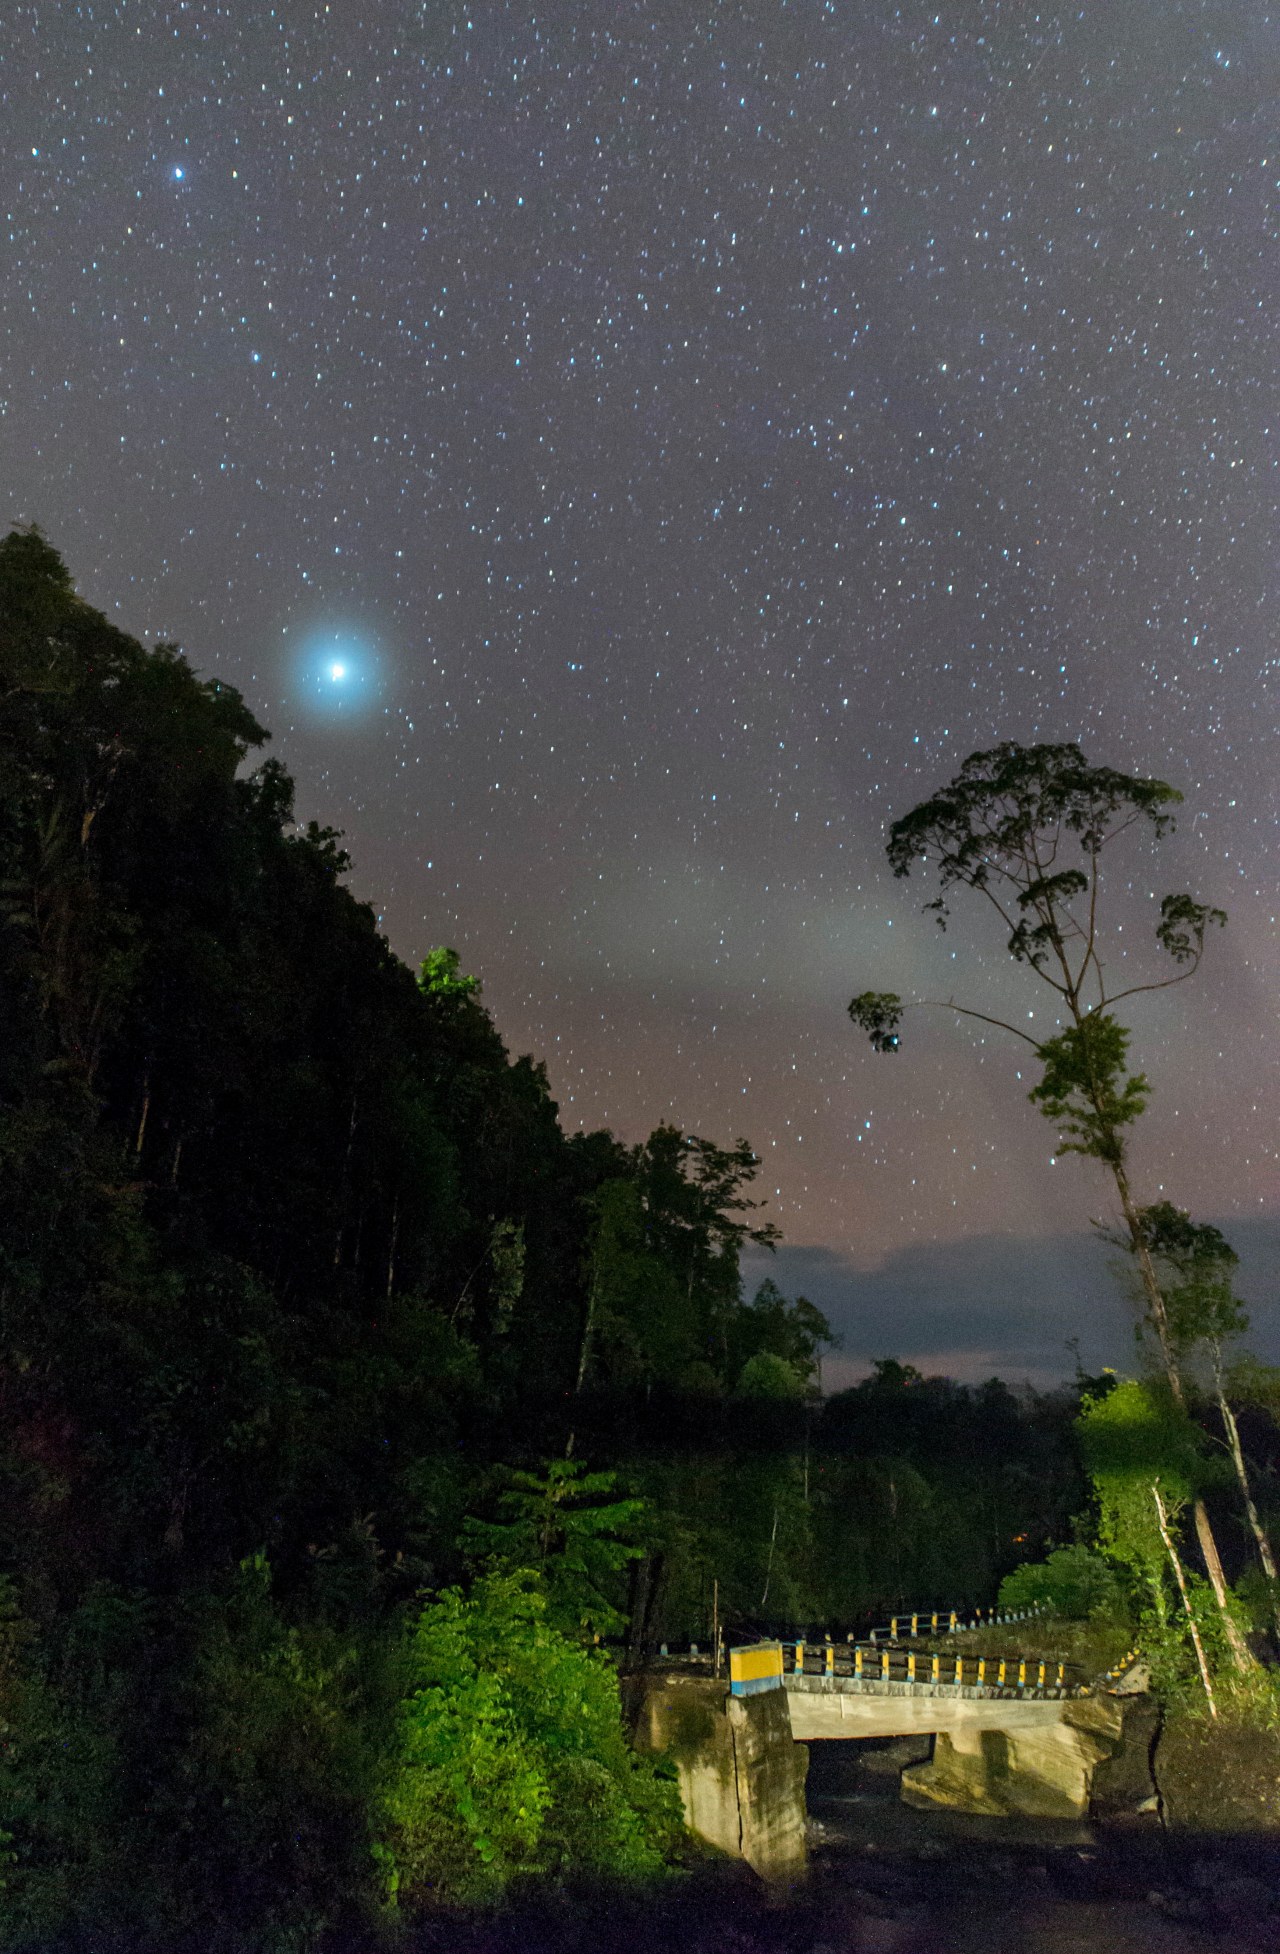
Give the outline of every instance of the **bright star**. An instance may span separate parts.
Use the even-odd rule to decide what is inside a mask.
[[[347,676],[347,667],[343,663],[336,661],[329,666],[329,675],[333,681],[339,682]]]
[[[185,173],[181,166],[174,166],[173,173],[174,180],[178,181],[183,180]]]

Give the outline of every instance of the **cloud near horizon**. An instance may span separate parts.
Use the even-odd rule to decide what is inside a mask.
[[[860,1267],[850,1256],[828,1248],[781,1245],[773,1254],[753,1250],[743,1261],[748,1292],[769,1275],[787,1295],[803,1294],[825,1312],[843,1342],[823,1363],[823,1388],[832,1393],[856,1383],[880,1358],[893,1356],[928,1373],[971,1383],[996,1375],[1045,1390],[1071,1375],[1076,1363],[1070,1340],[1078,1340],[1079,1360],[1088,1371],[1135,1366],[1134,1316],[1114,1267],[1117,1254],[1092,1234],[1078,1233],[1034,1238],[989,1234],[956,1241],[915,1243],[896,1251],[872,1268]],[[1248,1347],[1264,1361],[1280,1363],[1280,1215],[1232,1221],[1223,1228],[1241,1258],[1238,1286],[1251,1311]]]

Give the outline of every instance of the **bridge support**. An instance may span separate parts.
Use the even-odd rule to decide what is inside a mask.
[[[786,1692],[780,1688],[742,1697],[731,1696],[724,1682],[675,1672],[652,1672],[633,1680],[636,1747],[664,1753],[675,1763],[687,1824],[692,1833],[717,1849],[746,1861],[762,1878],[772,1882],[795,1880],[806,1871],[804,1788],[808,1761],[807,1749],[794,1741]]]
[[[824,1678],[786,1679],[793,1732],[804,1741],[934,1734],[932,1760],[905,1770],[901,1792],[906,1803],[999,1815],[1079,1818],[1088,1814],[1094,1773],[1099,1763],[1116,1755],[1123,1743],[1124,1707],[1117,1697],[1019,1698],[944,1686],[936,1691],[889,1683],[883,1690],[824,1685]]]
[[[1122,1743],[1123,1713],[1119,1706],[1106,1698],[1088,1698],[1062,1703],[1057,1721],[1029,1726],[1014,1721],[956,1726],[936,1734],[933,1759],[905,1769],[900,1790],[905,1803],[918,1807],[959,1809],[979,1813],[1057,1818],[1083,1818],[1089,1814],[1094,1773],[1101,1762],[1114,1756]]]

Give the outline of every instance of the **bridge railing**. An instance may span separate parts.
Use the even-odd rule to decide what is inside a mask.
[[[842,1641],[831,1636],[779,1638],[727,1647],[722,1635],[719,1650],[690,1645],[687,1654],[661,1646],[660,1657],[729,1676],[735,1693],[746,1694],[802,1679],[840,1681],[873,1689],[890,1685],[1011,1695],[1076,1696],[1109,1690],[1139,1660],[1136,1649],[1102,1677],[1075,1662],[1019,1652],[967,1654],[959,1641],[943,1649],[929,1644],[977,1628],[1013,1627],[1048,1613],[1038,1608],[1023,1611],[977,1611],[967,1620],[956,1614],[901,1616],[857,1639],[851,1631]]]
[[[1075,1663],[1016,1654],[967,1655],[963,1652],[917,1651],[900,1643],[844,1642],[788,1642],[781,1644],[783,1676],[840,1679],[872,1685],[885,1683],[1017,1692],[1080,1693],[1089,1683],[1084,1669]]]

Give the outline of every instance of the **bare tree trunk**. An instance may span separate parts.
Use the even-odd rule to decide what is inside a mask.
[[[1109,1161],[1151,1319],[1160,1348],[1163,1364],[1173,1400],[1181,1408],[1185,1408],[1185,1395],[1162,1293],[1121,1159]],[[1257,1666],[1231,1610],[1223,1568],[1204,1500],[1198,1497],[1193,1502],[1195,1531],[1235,1668],[1243,1675]]]
[[[399,1228],[399,1198],[397,1193],[393,1205],[388,1254],[386,1289],[386,1295],[389,1300],[393,1295]]]
[[[1216,1719],[1218,1714],[1206,1657],[1198,1626],[1193,1613],[1182,1566],[1168,1526],[1165,1507],[1157,1485],[1153,1484],[1151,1489],[1156,1508],[1160,1533],[1173,1569],[1191,1633],[1201,1677],[1211,1716]]]
[[[762,1593],[760,1605],[762,1611],[767,1602],[771,1578],[779,1516],[777,1504],[775,1504],[764,1588]]]
[[[1235,1416],[1225,1394],[1219,1353],[1215,1349],[1214,1362],[1216,1395],[1250,1526],[1254,1536],[1261,1564],[1270,1589],[1273,1625],[1280,1636],[1280,1579],[1271,1545],[1254,1501]]]

